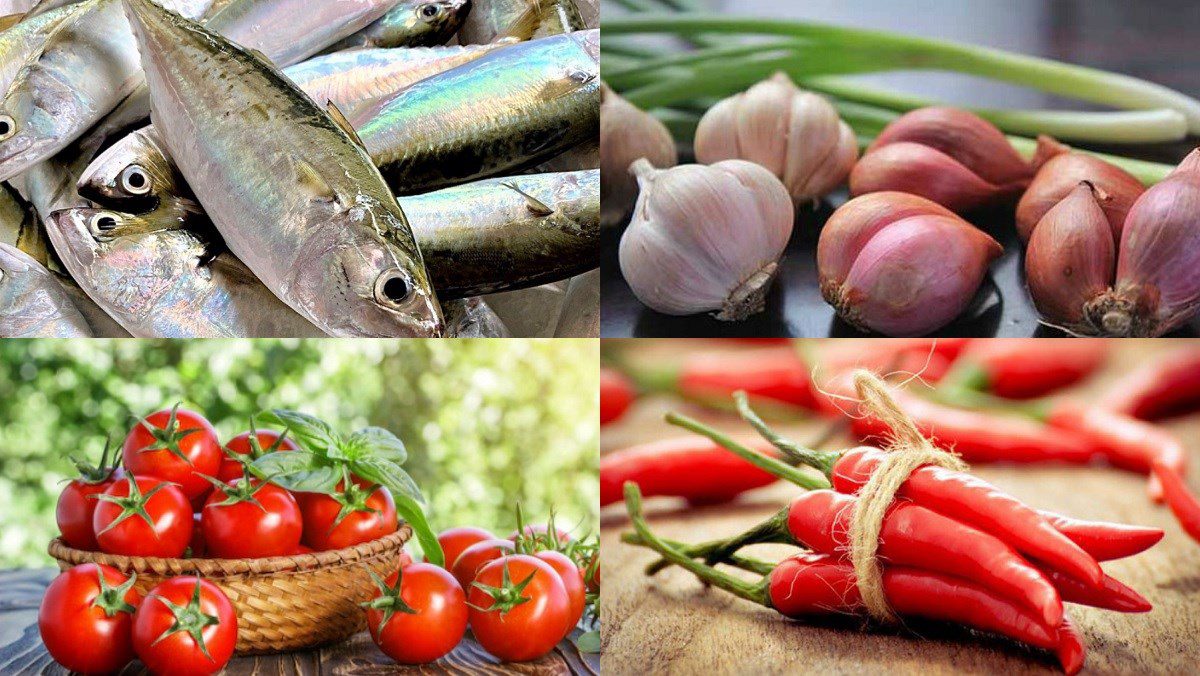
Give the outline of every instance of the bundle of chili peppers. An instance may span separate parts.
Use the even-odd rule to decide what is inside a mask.
[[[861,613],[866,609],[879,619],[876,596],[886,599],[884,618],[894,615],[954,622],[1055,652],[1067,674],[1080,670],[1084,657],[1083,639],[1063,614],[1064,601],[1124,612],[1146,612],[1151,605],[1135,591],[1102,572],[1099,562],[1142,552],[1162,539],[1162,530],[1077,520],[1036,511],[984,481],[952,468],[922,464],[902,471],[897,489],[887,495],[871,538],[871,567],[864,569],[855,548],[861,546],[856,521],[869,511],[861,510],[895,462],[897,454],[866,446],[839,453],[808,450],[778,435],[752,411],[744,393],[736,396],[738,410],[775,450],[769,456],[696,421],[671,413],[667,421],[695,432],[763,472],[809,489],[772,518],[733,538],[692,545],[664,541],[650,532],[640,514],[641,493],[633,481],[625,485],[625,500],[636,530],[624,540],[656,550],[664,559],[647,569],[652,574],[666,565],[680,565],[711,584],[794,617],[833,612]],[[739,555],[743,546],[764,542],[789,543],[809,550],[774,565]],[[753,585],[712,568],[720,562],[765,575]],[[902,420],[898,402],[889,399],[885,409],[870,403],[865,408],[877,418]],[[909,437],[928,445],[911,421],[902,421]],[[867,582],[863,572],[878,566],[877,577]],[[795,466],[819,470],[821,478]]]

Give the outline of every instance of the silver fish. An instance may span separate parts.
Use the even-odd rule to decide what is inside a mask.
[[[101,307],[70,277],[62,274],[54,273],[72,303],[84,318],[95,337],[102,338],[127,338],[133,336]]]
[[[438,336],[443,329],[440,308],[404,214],[363,149],[289,80],[252,54],[192,22],[165,11],[147,0],[125,0],[137,37],[152,96],[153,119],[166,145],[201,204],[221,207],[208,212],[230,249],[280,298],[331,336]]]
[[[0,243],[0,338],[89,337],[93,335],[86,322],[52,274],[31,257],[15,247]]]
[[[511,172],[539,163],[598,135],[599,115],[599,31],[588,30],[516,44],[417,83],[389,98],[378,99],[356,107],[348,118],[391,186],[400,194],[409,194]]]
[[[586,23],[578,8],[573,0],[474,0],[474,5],[459,32],[459,39],[462,44],[486,44],[505,37],[517,37],[526,39],[563,33],[586,28]]]
[[[447,325],[446,337],[465,338],[504,338],[511,337],[510,332],[496,313],[480,298],[465,298],[446,302],[443,307]]]
[[[67,246],[59,253],[71,262],[71,268],[85,271],[78,278],[81,285],[134,336],[182,338],[223,337],[308,337],[325,335],[273,296],[243,264],[228,253],[212,254],[212,244],[164,217],[136,216],[105,210],[79,208],[54,211],[48,218]]]
[[[361,30],[379,19],[396,4],[397,0],[234,0],[205,21],[205,27],[239,44],[261,52],[274,64],[280,67],[292,65]]]
[[[320,56],[287,68],[283,72],[322,107],[331,101],[344,112],[351,111],[359,103],[395,93],[419,81],[481,57],[507,45],[501,44],[487,45],[355,50]],[[151,124],[119,140],[97,158],[81,175],[78,189],[82,195],[104,206],[138,213],[154,209],[165,194],[174,193],[184,198],[190,198],[190,189],[184,184],[158,135]]]
[[[444,44],[456,33],[471,8],[471,0],[401,0],[392,9],[369,26],[334,45],[330,49],[334,51],[363,47],[417,47]]]
[[[30,18],[26,18],[0,33],[0,92],[6,92],[27,59],[39,48],[58,25],[71,14],[73,8],[66,7]]]
[[[435,287],[442,298],[458,298],[534,286],[566,278],[599,266],[599,170],[522,176],[481,181],[399,200],[410,221]]]

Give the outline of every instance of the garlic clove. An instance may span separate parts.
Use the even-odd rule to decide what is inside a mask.
[[[850,192],[854,196],[881,191],[907,192],[932,200],[955,212],[960,213],[1015,197],[1024,189],[1024,181],[999,185],[988,182],[949,155],[929,146],[908,142],[896,142],[867,152],[854,167],[850,175]]]
[[[916,215],[936,215],[954,217],[954,213],[934,202],[911,194],[895,192],[874,192],[852,199],[835,211],[822,229],[817,248],[817,263],[822,291],[835,289],[844,283],[854,262],[863,248],[878,231],[892,223]]]
[[[762,310],[766,295],[792,231],[795,210],[783,184],[762,166],[739,160],[722,161],[710,166],[686,165],[660,171],[642,159],[632,166],[641,189],[631,222],[622,237],[619,249],[619,265],[633,292],[645,305],[664,313],[678,315],[714,312],[719,320],[740,320]]]
[[[641,158],[646,158],[652,165],[663,168],[674,166],[678,161],[676,146],[667,128],[657,119],[634,106],[611,90],[606,84],[601,83],[600,155],[601,159],[601,223],[605,228],[625,222],[637,195],[637,181],[629,172],[630,164]]]
[[[927,107],[908,112],[887,125],[867,151],[866,155],[893,143],[914,143],[932,148],[950,157],[986,182],[999,185],[1029,180],[1033,172],[1031,167],[1012,146],[1002,132],[989,122],[968,111],[949,107]]]
[[[987,235],[954,216],[918,215],[893,222],[876,233],[861,250],[844,283],[833,298],[827,298],[843,318],[857,326],[890,336],[915,336],[928,334],[948,324],[968,307],[983,280],[991,261],[1003,253],[1000,245]]]
[[[1116,261],[1116,245],[1111,228],[1093,187],[1088,182],[1078,182],[1067,196],[1049,209],[1033,230],[1026,252],[1025,263],[1027,285],[1036,307],[1048,323],[1075,333],[1094,334],[1096,330],[1088,325],[1087,308],[1107,293],[1113,278]]]
[[[1141,182],[1123,169],[1090,155],[1074,152],[1066,152],[1051,157],[1042,164],[1017,206],[1016,217],[1018,233],[1022,241],[1027,242],[1035,226],[1051,208],[1072,193],[1081,182],[1087,181],[1105,196],[1099,203],[1113,232],[1114,241],[1119,241],[1130,208],[1145,189]],[[1044,139],[1039,139],[1040,149]]]

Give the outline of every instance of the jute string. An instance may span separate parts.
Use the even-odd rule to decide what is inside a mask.
[[[854,383],[863,413],[883,422],[891,431],[884,457],[860,491],[850,521],[850,552],[858,588],[868,613],[879,622],[893,624],[899,621],[887,601],[883,586],[882,571],[877,555],[883,520],[899,489],[915,469],[924,465],[934,465],[958,471],[966,470],[967,465],[955,455],[935,448],[920,432],[913,421],[899,408],[884,382],[870,371],[860,370],[854,374]]]

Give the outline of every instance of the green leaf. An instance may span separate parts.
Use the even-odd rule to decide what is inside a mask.
[[[402,440],[390,431],[379,427],[367,427],[357,431],[351,435],[347,441],[359,453],[365,453],[402,465],[408,458],[407,450]]]
[[[378,458],[367,457],[349,463],[350,468],[353,473],[369,481],[386,486],[396,498],[401,495],[406,496],[421,504],[425,503],[422,493],[409,474],[398,465],[390,461]]]
[[[265,423],[289,428],[292,437],[300,447],[313,452],[324,455],[339,444],[340,436],[330,424],[314,416],[294,411],[275,409],[259,414],[258,419]]]
[[[289,490],[328,493],[332,492],[341,478],[341,473],[338,465],[326,461],[318,455],[305,451],[291,451],[287,452],[268,454],[254,461],[253,466],[262,476],[270,477],[273,482]]]
[[[601,648],[600,634],[598,630],[593,630],[584,633],[577,638],[575,643],[577,648],[584,653],[599,653]]]
[[[412,528],[429,563],[439,566],[445,566],[445,556],[435,534],[427,520],[420,504],[407,495],[398,494],[394,496],[397,512]]]

